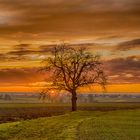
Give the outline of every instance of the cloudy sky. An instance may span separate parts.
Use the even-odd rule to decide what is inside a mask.
[[[0,91],[34,91],[39,89],[43,85],[44,75],[35,71],[41,66],[40,62],[44,57],[50,55],[49,51],[51,47],[61,43],[66,43],[74,46],[75,47],[83,45],[88,47],[88,49],[94,53],[98,53],[102,56],[102,60],[104,63],[106,73],[108,76],[108,91],[111,92],[115,91],[124,92],[140,92],[140,0],[75,0],[73,1],[65,0],[13,0],[0,0]]]

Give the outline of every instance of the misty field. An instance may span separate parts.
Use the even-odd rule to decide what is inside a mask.
[[[47,118],[41,118],[30,120],[8,123],[0,124],[0,140],[139,140],[140,138],[140,112],[139,108],[134,110],[121,110],[104,112],[98,111],[79,111],[72,113],[66,113],[65,115],[55,116]]]

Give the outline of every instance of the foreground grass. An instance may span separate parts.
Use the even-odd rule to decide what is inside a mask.
[[[123,111],[102,112],[84,111],[80,111],[59,116],[47,118],[41,118],[37,119],[11,123],[0,124],[0,140],[139,140],[140,138],[140,110],[124,110],[126,111],[121,110]]]
[[[79,125],[78,132],[78,139],[81,140],[140,140],[140,110],[134,110],[132,111],[119,111],[108,113],[102,114],[101,116],[93,118],[87,119],[89,120],[84,121]]]

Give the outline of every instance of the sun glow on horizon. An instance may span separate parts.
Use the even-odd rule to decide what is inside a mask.
[[[140,84],[110,84],[112,85],[107,85],[106,89],[106,93],[140,93]],[[30,86],[32,87],[26,86],[2,86],[4,87],[0,87],[0,92],[39,92],[45,87],[35,86]],[[100,93],[104,92],[102,88],[98,86],[93,86],[95,87],[86,88],[82,88],[77,92],[84,92],[82,93],[91,92]],[[50,93],[53,97],[55,95],[57,91],[51,90],[50,89]]]

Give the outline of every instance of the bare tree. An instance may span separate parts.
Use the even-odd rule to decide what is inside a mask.
[[[51,85],[58,89],[68,91],[72,96],[72,111],[76,111],[77,109],[77,103],[76,105],[77,97],[77,90],[81,87],[92,84],[98,84],[104,87],[106,83],[106,79],[104,75],[104,73],[102,69],[102,65],[100,61],[100,56],[98,55],[94,55],[86,50],[87,49],[82,47],[78,48],[74,48],[64,44],[53,48],[52,51],[52,57],[50,57],[44,60],[45,67],[43,69],[46,71],[50,71],[51,79],[53,84]]]

